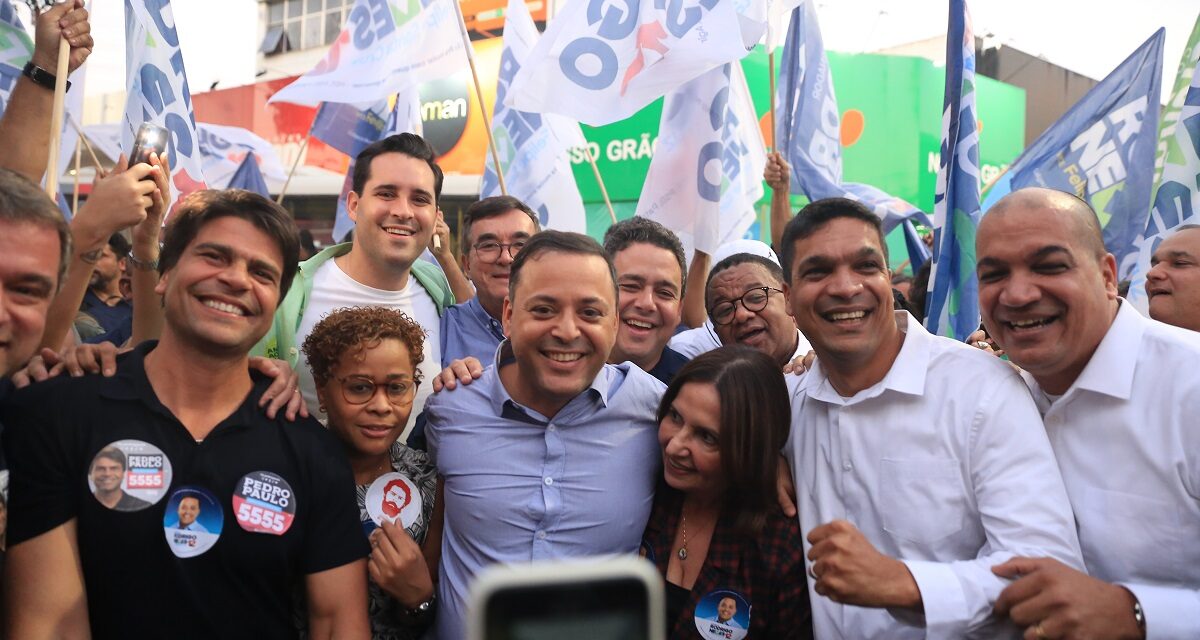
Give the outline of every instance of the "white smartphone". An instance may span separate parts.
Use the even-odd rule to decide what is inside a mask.
[[[662,577],[648,561],[635,557],[613,557],[575,561],[547,562],[490,568],[480,574],[471,591],[468,626],[470,640],[665,640],[665,609]]]

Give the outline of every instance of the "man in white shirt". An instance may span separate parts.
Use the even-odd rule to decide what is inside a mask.
[[[325,416],[316,396],[314,380],[300,349],[313,327],[333,309],[357,306],[379,306],[403,311],[425,329],[424,358],[418,367],[427,381],[440,372],[440,314],[455,301],[445,276],[436,265],[418,259],[429,244],[440,216],[437,205],[443,179],[432,149],[421,137],[404,132],[369,145],[356,159],[352,188],[346,204],[355,226],[352,242],[331,246],[301,264],[293,286],[279,307],[271,330],[255,348],[253,353],[287,360],[299,373],[299,390],[313,414],[324,422]],[[431,385],[419,385],[410,418],[402,439],[406,437],[431,390]]]
[[[818,638],[908,638],[1019,637],[1022,630],[993,613],[993,604],[1007,582],[991,572],[991,567],[1016,555],[1048,555],[1081,567],[1080,553],[1067,496],[1037,410],[1017,373],[999,360],[963,344],[930,334],[905,311],[894,311],[885,245],[878,217],[857,202],[838,198],[812,202],[788,224],[780,247],[789,282],[786,295],[792,314],[817,353],[816,365],[801,378],[794,393],[792,434],[784,453],[791,462],[809,566],[814,629]]]
[[[1145,290],[1149,300],[1148,309],[1151,318],[1172,325],[1200,332],[1200,225],[1188,224],[1180,227],[1154,250],[1151,260],[1151,267],[1146,276]]]
[[[1014,363],[1026,370],[1073,507],[1088,576],[1050,559],[1019,558],[994,569],[1001,576],[1018,578],[999,599],[997,610],[1031,629],[1030,638],[1200,638],[1200,428],[1200,378],[1194,372],[1200,357],[1200,335],[1145,318],[1117,296],[1116,259],[1104,249],[1098,218],[1087,204],[1072,195],[1044,189],[1024,189],[1008,195],[989,210],[978,229],[977,250],[980,304],[985,327]]]

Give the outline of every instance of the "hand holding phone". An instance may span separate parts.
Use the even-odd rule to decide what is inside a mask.
[[[150,122],[143,122],[135,135],[134,145],[129,157],[128,167],[132,167],[139,163],[149,164],[150,154],[154,153],[160,156],[166,151],[169,133],[165,128]]]

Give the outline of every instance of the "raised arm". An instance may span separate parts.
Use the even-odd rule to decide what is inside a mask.
[[[790,166],[779,152],[768,153],[766,167],[764,171],[764,178],[771,190],[770,213],[770,221],[772,246],[778,251],[784,228],[793,216],[790,203]]]

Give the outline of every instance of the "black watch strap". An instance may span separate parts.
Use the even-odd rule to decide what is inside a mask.
[[[42,87],[52,90],[56,88],[57,77],[53,74],[30,61],[23,67],[23,75]],[[66,90],[70,89],[71,83],[68,79],[66,83]]]

